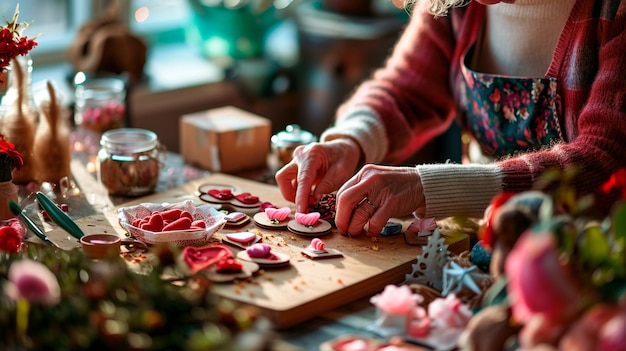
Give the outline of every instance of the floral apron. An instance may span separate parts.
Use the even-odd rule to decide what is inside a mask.
[[[526,78],[510,77],[476,72],[469,69],[468,60],[471,56],[471,49],[466,55],[461,69],[464,80],[466,93],[467,120],[474,138],[480,145],[486,155],[497,158],[521,152],[540,149],[544,146],[563,140],[558,118],[560,111],[560,98],[557,92],[557,78]]]

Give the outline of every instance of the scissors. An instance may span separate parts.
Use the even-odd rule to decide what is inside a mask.
[[[50,218],[59,226],[77,239],[79,240],[86,235],[71,217],[70,217],[62,210],[46,195],[39,190],[36,194],[36,198],[41,206],[47,213]],[[120,245],[125,248],[125,253],[142,253],[148,251],[148,245],[138,240],[131,238],[122,238]]]

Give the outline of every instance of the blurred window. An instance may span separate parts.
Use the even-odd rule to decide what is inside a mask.
[[[91,18],[104,12],[110,2],[115,0],[20,0],[13,1],[1,0],[0,5],[0,21],[4,24],[12,19],[17,4],[19,3],[19,22],[31,22],[31,26],[22,33],[30,38],[39,35],[37,39],[38,47],[30,53],[38,64],[61,62],[65,59],[64,52],[75,38],[81,26]],[[120,18],[127,21],[132,31],[138,35],[144,37],[152,44],[157,44],[175,41],[184,42],[184,27],[188,21],[188,9],[187,0],[116,0],[121,5]]]
[[[172,43],[184,43],[185,39],[185,28],[190,21],[190,13],[188,0],[130,0],[130,11],[129,15],[130,27],[132,31],[143,37],[152,45]]]
[[[0,1],[0,17],[4,25],[12,19],[17,4],[19,4],[19,15],[18,22],[27,22],[31,25],[22,33],[30,38],[37,36],[38,47],[30,54],[39,62],[53,62],[62,60],[63,52],[73,39],[81,23],[88,19],[91,10],[90,1],[78,0],[21,0],[17,1]]]

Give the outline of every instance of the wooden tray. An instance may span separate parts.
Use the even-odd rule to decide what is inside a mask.
[[[216,284],[213,289],[216,294],[239,302],[255,306],[273,321],[277,329],[285,329],[340,306],[364,297],[378,294],[386,285],[401,283],[412,271],[411,267],[420,251],[420,247],[408,245],[402,235],[390,237],[381,237],[375,242],[365,236],[348,238],[337,233],[335,228],[330,234],[321,237],[329,248],[338,249],[344,257],[324,260],[312,260],[302,255],[301,251],[310,244],[311,237],[302,236],[283,230],[261,229],[251,222],[245,226],[234,229],[224,229],[215,235],[219,237],[233,231],[257,230],[265,242],[291,257],[290,265],[285,268],[266,270],[252,282],[242,283]],[[294,205],[284,200],[277,187],[223,174],[216,174],[191,182],[178,188],[137,199],[121,206],[129,206],[144,202],[178,202],[190,199],[202,204],[197,195],[198,186],[203,183],[228,184],[259,197],[261,201],[268,201],[279,207],[288,206],[294,209]],[[469,249],[469,240],[466,234],[447,235],[447,243],[451,252],[459,253]],[[113,226],[117,225],[116,230],[122,231],[117,222],[115,211],[106,211]],[[400,220],[405,229],[413,219]]]

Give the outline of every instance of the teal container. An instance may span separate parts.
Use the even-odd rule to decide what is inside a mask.
[[[278,22],[276,11],[273,6],[260,10],[253,4],[248,3],[235,8],[227,7],[220,2],[209,4],[201,0],[189,0],[192,11],[192,24],[187,31],[187,40],[189,44],[198,45],[203,55],[210,59],[222,58],[243,59],[257,58],[263,56],[265,40],[268,33]]]

